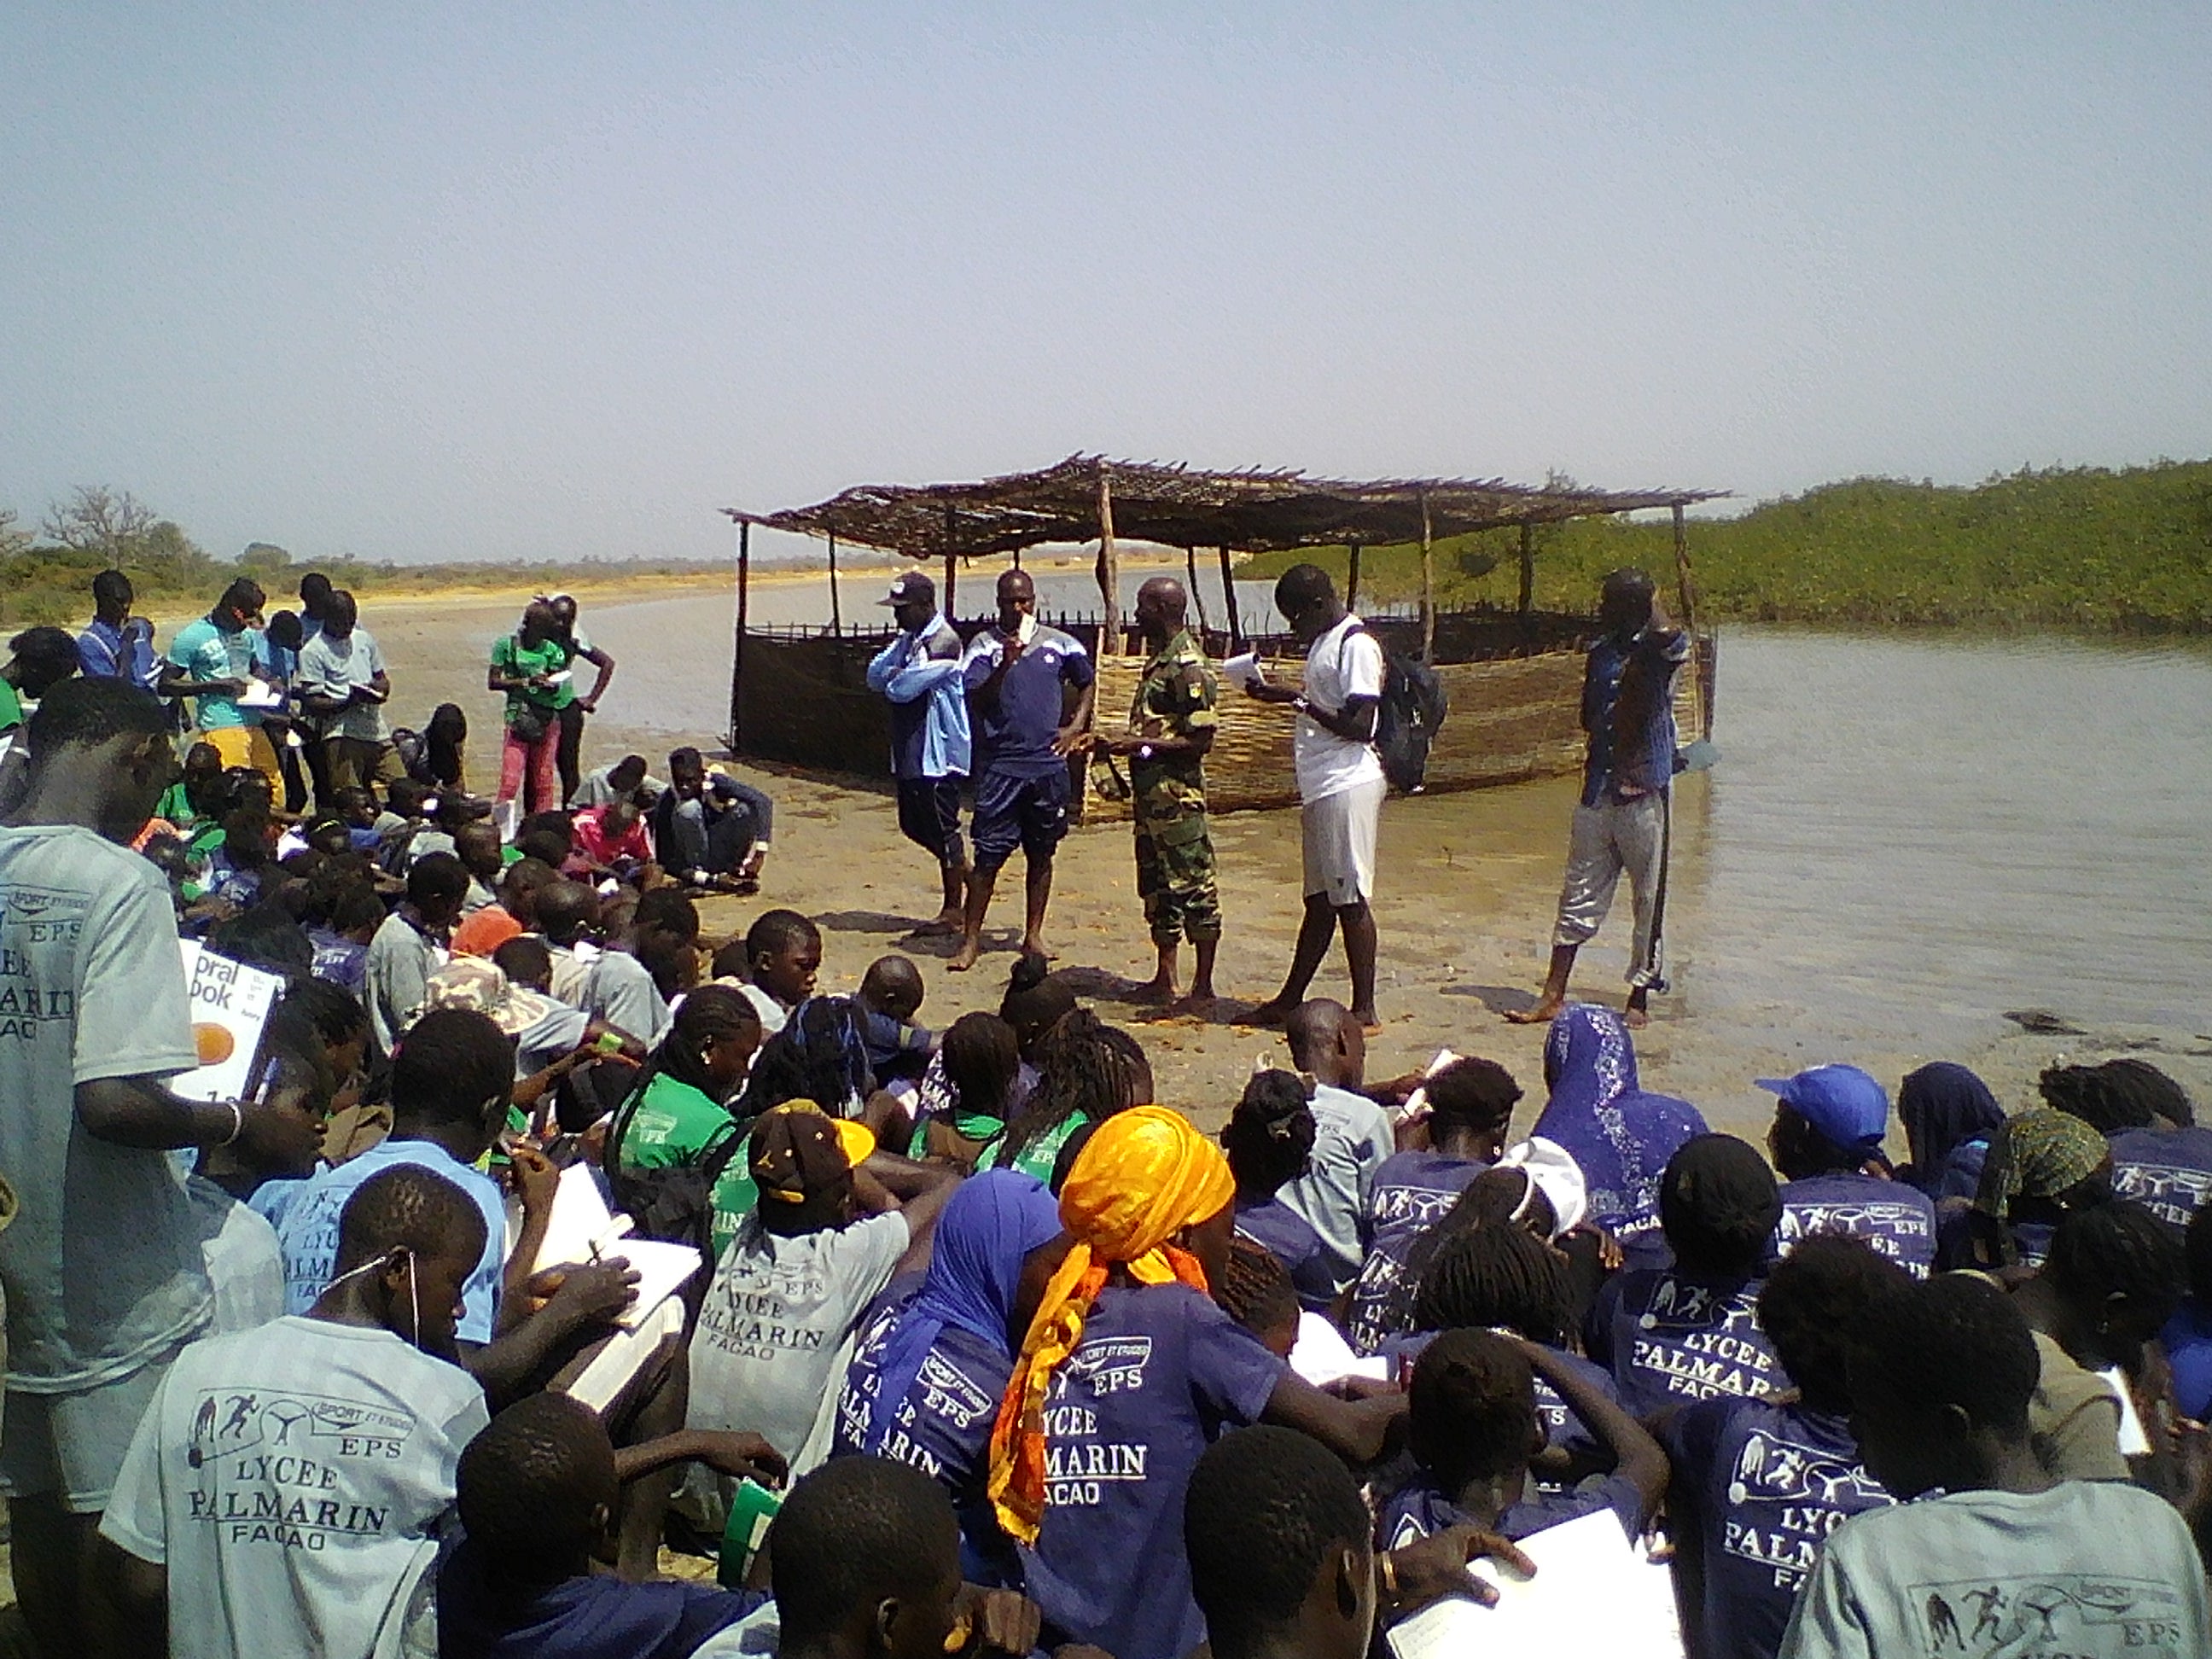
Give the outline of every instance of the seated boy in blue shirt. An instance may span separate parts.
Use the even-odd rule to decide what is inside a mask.
[[[871,1068],[878,1085],[887,1086],[901,1082],[918,1082],[937,1042],[933,1033],[912,1022],[924,998],[925,986],[916,964],[902,955],[892,954],[878,958],[868,968],[853,1002]]]
[[[596,1413],[567,1395],[531,1395],[500,1413],[462,1452],[457,1473],[458,1507],[466,1537],[440,1570],[438,1607],[441,1654],[490,1659],[517,1656],[635,1656],[637,1659],[678,1659],[763,1604],[762,1594],[685,1583],[632,1583],[594,1574],[594,1562],[613,1559],[612,1522],[623,1483],[675,1462],[696,1459],[731,1475],[780,1481],[783,1462],[757,1436],[685,1431],[617,1452]]]

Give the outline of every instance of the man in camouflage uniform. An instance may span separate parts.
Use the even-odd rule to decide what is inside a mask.
[[[1144,582],[1136,599],[1136,618],[1152,653],[1132,704],[1128,737],[1098,739],[1096,747],[1127,760],[1134,812],[1138,890],[1158,954],[1158,972],[1146,991],[1163,1003],[1176,999],[1178,945],[1188,936],[1196,957],[1189,1001],[1207,1002],[1213,999],[1212,973],[1221,927],[1214,856],[1208,828],[1204,760],[1218,730],[1217,689],[1199,643],[1186,628],[1187,595],[1181,582],[1163,575]]]

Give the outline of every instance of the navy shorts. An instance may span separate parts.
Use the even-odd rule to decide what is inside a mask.
[[[1072,781],[1064,764],[1049,774],[1034,777],[1010,776],[994,769],[977,777],[971,831],[977,867],[994,869],[1006,863],[1018,845],[1029,859],[1049,858],[1066,833],[1073,799]]]
[[[960,830],[960,781],[957,778],[933,778],[899,779],[896,787],[899,830],[908,840],[933,854],[944,867],[957,869],[966,862]]]

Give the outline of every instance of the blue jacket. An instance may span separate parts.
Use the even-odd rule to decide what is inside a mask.
[[[893,771],[901,780],[967,775],[972,761],[972,740],[957,634],[940,616],[918,633],[901,633],[870,662],[866,675],[870,690],[887,697],[891,705]],[[931,655],[940,634],[950,635],[955,651],[949,658]]]

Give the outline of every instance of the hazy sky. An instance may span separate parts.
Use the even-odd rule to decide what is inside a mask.
[[[2212,11],[2191,4],[1202,6],[98,5],[19,0],[0,9],[0,500],[33,520],[71,483],[129,487],[222,555],[266,538],[307,556],[717,556],[729,545],[719,505],[790,506],[856,482],[955,477],[1047,464],[1073,450],[1351,474],[1474,474],[1729,488],[1752,498],[1869,471],[1963,482],[2028,463],[2117,463],[2212,452]]]

